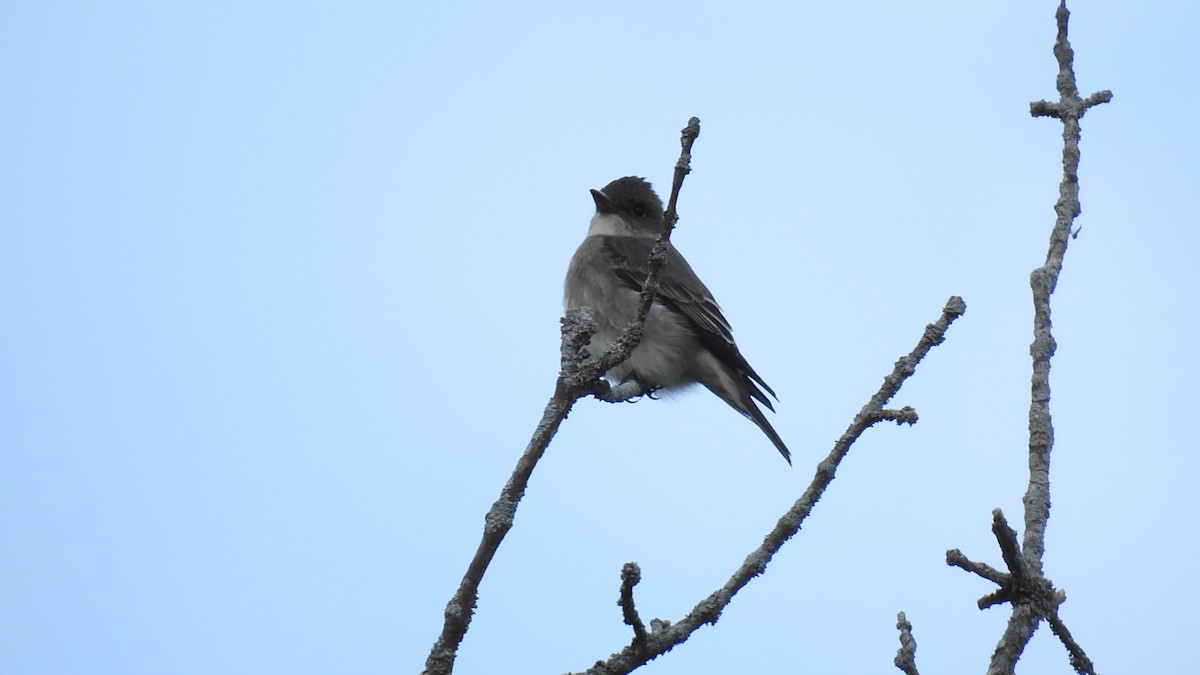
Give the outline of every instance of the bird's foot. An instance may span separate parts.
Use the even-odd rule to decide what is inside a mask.
[[[597,391],[593,394],[600,400],[614,403],[619,402],[634,402],[639,398],[644,395],[655,398],[653,389],[647,389],[639,381],[632,379],[628,379],[614,386],[607,387],[607,391]]]

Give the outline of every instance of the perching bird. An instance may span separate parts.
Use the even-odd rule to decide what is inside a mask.
[[[637,381],[639,393],[682,388],[699,382],[739,412],[756,423],[790,464],[790,452],[752,398],[774,411],[767,394],[776,395],[742,356],[731,334],[731,328],[712,295],[681,254],[670,245],[657,294],[648,317],[641,342],[629,358],[605,375],[613,384]],[[649,269],[649,254],[663,226],[663,204],[649,183],[640,177],[617,178],[601,190],[590,190],[597,209],[586,236],[570,262],[564,285],[565,308],[591,307],[599,327],[587,347],[593,358],[603,354],[634,316]]]

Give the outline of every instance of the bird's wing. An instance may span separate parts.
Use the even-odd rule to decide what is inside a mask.
[[[753,369],[741,354],[732,336],[731,327],[709,289],[701,281],[683,256],[672,245],[668,248],[666,264],[662,272],[657,300],[688,319],[701,343],[723,363],[749,377],[774,397],[774,392]],[[631,289],[641,292],[648,274],[648,260],[655,240],[649,238],[606,236],[603,243],[603,250],[618,280]],[[767,397],[748,381],[750,394],[773,411],[773,407]]]

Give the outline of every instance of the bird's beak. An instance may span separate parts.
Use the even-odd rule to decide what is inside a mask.
[[[592,189],[590,191],[596,206],[597,212],[602,213],[615,213],[617,209],[611,199],[601,190]]]

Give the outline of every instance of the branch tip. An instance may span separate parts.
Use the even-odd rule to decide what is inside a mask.
[[[632,628],[634,633],[634,645],[644,645],[648,638],[645,626],[636,609],[633,594],[633,588],[640,582],[641,576],[640,567],[634,562],[624,563],[620,575],[621,579],[620,596],[618,602],[622,609],[624,623]]]
[[[916,642],[912,632],[912,625],[907,619],[905,613],[902,611],[898,613],[896,627],[900,632],[899,638],[900,646],[894,659],[894,665],[907,675],[919,675],[915,662]]]

